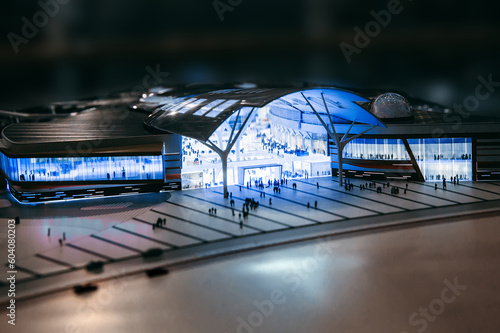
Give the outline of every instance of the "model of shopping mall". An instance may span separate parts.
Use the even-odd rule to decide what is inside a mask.
[[[26,203],[172,190],[187,190],[195,188],[221,186],[225,192],[228,185],[238,184],[243,185],[285,178],[324,177],[354,178],[373,179],[398,179],[431,182],[454,179],[462,181],[500,180],[500,119],[466,116],[450,109],[391,92],[361,93],[332,87],[270,88],[242,88],[232,85],[225,87],[194,86],[156,87],[139,96],[128,93],[119,93],[99,99],[58,103],[27,110],[0,112],[3,127],[0,150],[3,184],[18,201]]]

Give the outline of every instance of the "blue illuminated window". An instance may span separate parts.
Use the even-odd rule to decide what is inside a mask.
[[[43,158],[10,158],[0,153],[2,169],[9,179],[13,181],[39,182],[62,181],[94,181],[107,180],[111,181],[126,180],[148,180],[163,179],[163,164],[161,155],[149,156],[117,156],[89,157],[65,157]]]
[[[472,180],[472,142],[471,138],[427,138],[425,139],[409,139],[408,141],[417,162],[426,181],[442,181],[443,178],[449,179],[455,177],[461,180]]]

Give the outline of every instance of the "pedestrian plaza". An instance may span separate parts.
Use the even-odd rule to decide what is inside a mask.
[[[381,217],[387,222],[399,219],[406,213],[421,211],[431,211],[436,208],[451,207],[457,211],[467,211],[467,205],[500,200],[500,183],[490,182],[462,182],[458,184],[448,183],[446,190],[429,183],[393,181],[388,188],[383,182],[376,182],[376,187],[382,187],[381,193],[371,186],[361,190],[359,185],[367,185],[362,179],[350,179],[354,189],[347,190],[334,178],[320,177],[283,182],[278,193],[272,185],[259,188],[235,185],[229,187],[230,198],[224,198],[221,187],[172,192],[167,200],[158,200],[152,205],[147,202],[151,197],[162,193],[144,195],[140,206],[141,196],[135,196],[136,204],[124,202],[125,198],[114,198],[115,204],[109,203],[111,199],[94,199],[81,202],[73,208],[68,208],[65,213],[73,214],[73,218],[63,218],[50,214],[58,209],[51,210],[50,205],[45,208],[43,217],[23,218],[17,228],[17,241],[21,244],[32,244],[27,251],[20,246],[17,255],[18,281],[22,283],[83,269],[92,261],[100,261],[105,264],[139,258],[148,250],[159,249],[167,253],[189,248],[196,252],[196,247],[214,243],[222,245],[227,241],[244,244],[254,236],[272,234],[279,239],[280,232],[317,225],[331,226],[332,232],[339,221],[348,224],[364,218]],[[250,209],[248,215],[242,214],[246,198],[258,202],[258,206]],[[399,194],[390,194],[394,186],[400,188]],[[65,238],[61,246],[57,240]],[[166,222],[158,224],[159,219]]]

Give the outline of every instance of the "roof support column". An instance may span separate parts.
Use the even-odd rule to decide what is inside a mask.
[[[319,114],[312,105],[305,95],[301,91],[301,94],[306,102],[315,114],[322,124],[326,130],[328,134],[333,140],[337,148],[338,169],[339,175],[339,186],[343,186],[343,150],[346,145],[351,141],[357,138],[376,127],[378,127],[374,125],[360,133],[355,135],[348,138],[347,137],[350,131],[355,124],[356,120],[354,120],[349,128],[342,137],[336,133],[333,121],[331,116],[323,94],[322,92],[321,94],[324,105],[330,124],[331,128],[326,124]]]
[[[227,151],[223,151],[221,157],[222,166],[223,178],[223,188],[224,198],[227,198],[228,196],[227,183],[228,185],[227,178],[227,166],[228,162],[227,161],[228,155],[228,151],[226,150]]]
[[[241,126],[237,132],[235,130],[239,119],[241,115],[241,110],[239,110],[234,124],[231,131],[230,136],[228,140],[226,148],[223,150],[216,145],[216,144],[209,140],[203,143],[213,149],[219,156],[221,160],[223,175],[223,191],[225,199],[229,196],[228,189],[227,174],[228,162],[227,160],[230,152],[235,143],[237,142],[241,134],[249,123],[248,121],[253,113],[255,108],[253,108],[245,118]],[[219,145],[223,146],[222,140],[219,135]]]
[[[349,132],[352,128],[354,124],[354,121],[344,135],[342,139],[340,139],[338,143],[338,148],[339,174],[339,185],[342,186],[342,172],[343,150],[348,143],[353,140],[357,138],[376,127],[377,126],[373,126],[362,132],[352,136],[347,139],[345,139]]]
[[[425,179],[415,158],[412,150],[407,140],[408,139],[403,138],[402,140],[410,158],[417,175],[419,181],[425,182]]]
[[[224,197],[227,197],[227,155],[228,157],[227,151],[225,151],[221,150],[216,144],[209,140],[203,143],[215,151],[219,156],[221,160],[223,175],[223,189]],[[215,177],[214,180],[215,182]]]

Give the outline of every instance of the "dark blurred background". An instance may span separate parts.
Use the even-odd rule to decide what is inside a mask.
[[[402,12],[393,16],[389,25],[381,30],[360,53],[352,55],[352,62],[348,64],[339,46],[342,41],[353,44],[355,25],[364,30],[366,23],[373,20],[369,11],[387,9],[387,1],[348,1],[322,0],[284,1],[244,0],[231,11],[226,11],[221,22],[212,0],[140,1],[108,0],[64,0],[59,9],[27,44],[20,44],[18,53],[14,52],[7,33],[12,32],[22,37],[23,16],[33,23],[33,16],[42,9],[36,0],[2,0],[0,7],[1,19],[0,64],[1,86],[0,109],[16,109],[56,101],[94,96],[141,85],[148,66],[170,73],[164,84],[192,83],[259,82],[270,84],[301,84],[305,82],[334,85],[347,88],[396,90],[448,106],[474,93],[479,75],[486,77],[491,74],[494,81],[500,81],[500,22],[496,2],[456,0],[432,1],[401,0]],[[492,97],[481,102],[479,113],[495,115],[500,102],[500,86]]]

